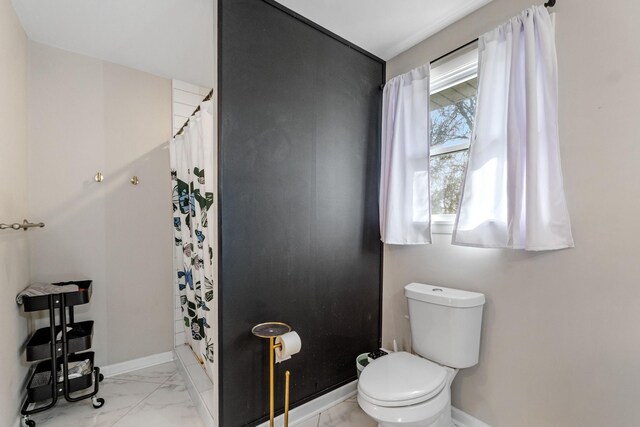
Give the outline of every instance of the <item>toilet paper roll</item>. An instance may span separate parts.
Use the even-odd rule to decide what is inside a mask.
[[[276,364],[286,360],[290,359],[292,355],[297,354],[301,349],[301,340],[299,335],[294,331],[279,336],[275,339],[276,344],[281,344],[281,347],[275,349],[276,357]]]

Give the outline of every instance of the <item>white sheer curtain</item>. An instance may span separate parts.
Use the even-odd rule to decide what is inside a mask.
[[[429,165],[429,65],[425,65],[390,80],[385,85],[383,95],[382,126],[382,150],[381,181],[379,207],[380,215],[380,228],[382,241],[388,244],[431,244],[430,216]]]
[[[559,147],[557,112],[557,62],[552,18],[544,6],[533,6],[494,30],[482,36],[479,41],[479,80],[475,126],[465,180],[452,241],[458,245],[536,250],[553,250],[574,246],[564,192]]]

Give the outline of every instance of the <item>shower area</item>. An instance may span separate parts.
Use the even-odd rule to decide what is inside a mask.
[[[216,297],[218,233],[217,228],[217,213],[214,202],[217,191],[217,160],[214,107],[213,90],[173,79],[172,86],[173,136],[169,143],[173,240],[173,272],[172,291],[175,297],[174,316],[174,339],[176,362],[188,385],[188,390],[203,420],[208,425],[215,425],[214,384],[217,376],[216,347],[218,326]]]
[[[187,344],[192,350],[197,360],[205,370],[209,379],[214,380],[214,341],[217,328],[217,311],[214,306],[214,284],[217,277],[217,264],[214,257],[217,239],[217,228],[213,205],[217,182],[216,155],[214,151],[214,123],[212,95],[212,91],[196,106],[192,115],[177,131],[169,144],[171,173],[174,240],[174,287],[176,291],[176,322],[175,345]],[[196,87],[173,81],[174,99],[184,93],[194,94],[187,91]],[[179,108],[174,100],[174,111]]]

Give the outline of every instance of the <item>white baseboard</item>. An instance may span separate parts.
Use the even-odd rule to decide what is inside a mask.
[[[455,426],[460,427],[491,427],[482,421],[481,421],[459,409],[452,406],[452,416]]]
[[[168,352],[155,354],[148,356],[123,362],[105,366],[100,368],[100,372],[106,377],[111,377],[122,374],[141,369],[169,362],[174,360],[174,354],[172,350]]]
[[[289,413],[289,420],[292,427],[311,418],[353,396],[357,393],[357,381],[354,381],[323,395],[313,400],[293,409]],[[275,418],[276,425],[282,425],[283,421],[283,414]],[[265,422],[257,427],[268,427],[269,423]]]

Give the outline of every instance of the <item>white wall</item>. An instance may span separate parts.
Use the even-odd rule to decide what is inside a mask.
[[[640,248],[638,244],[640,208],[640,121],[637,117],[640,94],[640,26],[636,23],[640,14],[640,2],[628,0],[595,1],[557,0],[557,42],[559,61],[560,133],[566,192],[577,248],[555,252],[535,253],[450,246],[450,236],[437,235],[432,246],[405,247],[389,246],[385,247],[383,327],[383,341],[387,346],[395,336],[408,345],[408,326],[406,304],[402,291],[405,284],[416,281],[483,292],[487,295],[479,366],[461,371],[453,386],[453,404],[495,427],[588,426],[635,426],[640,424],[640,332]],[[389,78],[423,64],[497,26],[530,5],[529,0],[497,0],[395,58],[386,64]]]
[[[173,125],[172,134],[176,134],[188,120],[196,109],[211,90],[211,88],[202,87],[179,80],[172,79],[172,109]]]
[[[23,218],[32,220],[27,207],[27,40],[9,0],[0,0],[0,127],[1,131],[0,138],[0,223],[22,222]],[[4,292],[0,302],[0,417],[0,426],[13,426],[20,407],[27,370],[22,354],[28,335],[28,321],[15,302],[14,296],[28,285],[28,247],[26,233],[22,231],[4,230],[0,232],[0,288]]]
[[[93,279],[94,291],[92,303],[77,308],[80,318],[95,319],[94,347],[98,364],[112,364],[173,349],[172,244],[169,161],[167,143],[171,135],[171,81],[110,63],[30,42],[29,47],[29,204],[32,214],[47,223],[46,228],[30,234],[31,279],[49,281],[88,278]],[[104,174],[105,180],[98,184],[92,179],[98,170]],[[140,184],[134,187],[128,180],[134,175],[139,175]]]

